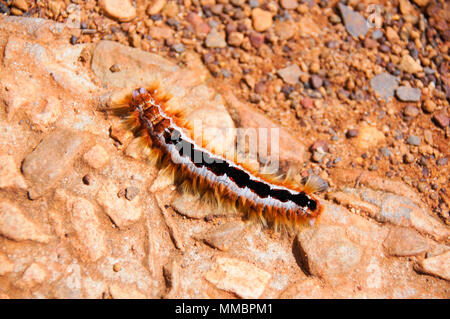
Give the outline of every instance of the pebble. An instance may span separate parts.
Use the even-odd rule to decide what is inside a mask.
[[[103,186],[98,193],[96,197],[97,201],[114,223],[117,226],[122,229],[132,225],[140,219],[142,215],[142,207],[139,200],[138,195],[134,196],[132,200],[122,197],[118,197],[119,190],[119,186],[112,181],[108,181]]]
[[[224,32],[220,32],[214,28],[209,33],[206,38],[206,39],[205,43],[207,47],[212,48],[223,48],[227,46],[225,39],[225,34]]]
[[[289,84],[293,85],[299,82],[299,78],[302,73],[299,66],[295,64],[291,64],[291,65],[277,71],[277,73],[283,80],[285,82]]]
[[[397,97],[402,101],[407,102],[416,102],[420,100],[421,94],[421,90],[418,88],[413,88],[405,86],[400,86],[402,87],[397,88],[396,93]]]
[[[390,148],[383,147],[379,149],[380,153],[385,157],[391,157],[393,154],[392,150],[388,149]]]
[[[204,35],[208,34],[211,28],[203,19],[203,18],[196,14],[192,12],[191,12],[186,16],[186,20],[194,27],[195,33],[200,35]]]
[[[422,105],[422,109],[427,113],[433,113],[436,108],[436,104],[430,99],[425,99]]]
[[[380,143],[384,142],[385,138],[385,135],[375,127],[369,126],[363,126],[359,131],[359,133],[355,140],[355,143],[358,148],[362,150],[368,149],[375,146]]]
[[[406,153],[403,158],[403,159],[406,164],[410,164],[410,163],[414,162],[414,156],[410,153]]]
[[[409,105],[405,107],[403,111],[403,114],[408,117],[416,117],[419,113],[419,109],[416,107],[412,105]]]
[[[29,7],[29,6],[26,0],[13,0],[12,2],[12,6],[21,10],[25,12],[28,11]]]
[[[79,256],[84,260],[95,261],[99,259],[105,255],[107,251],[106,240],[106,236],[104,231],[101,227],[100,221],[96,213],[96,210],[93,204],[84,198],[76,197],[70,197],[63,193],[59,196],[66,201],[66,205],[70,213],[70,221],[75,232],[75,236],[70,242],[78,252]]]
[[[433,115],[433,119],[434,121],[439,127],[444,128],[448,127],[450,123],[449,117],[442,111]]]
[[[136,9],[132,4],[130,0],[100,0],[99,3],[100,8],[108,15],[112,18],[121,22],[127,22],[133,20],[136,16]]]
[[[403,56],[400,63],[399,68],[405,72],[410,73],[416,73],[421,72],[424,70],[423,69],[419,62],[417,62],[414,58],[409,55],[404,55],[406,56]]]
[[[450,281],[450,251],[446,252],[437,256],[424,259],[419,263],[420,270],[426,273],[434,275]]]
[[[410,145],[419,146],[421,143],[421,138],[417,136],[413,135],[410,135],[407,139],[407,143]]]
[[[298,5],[298,1],[296,0],[281,0],[280,3],[283,8],[288,10],[291,9],[296,9]]]
[[[218,226],[214,226],[213,229],[199,235],[195,236],[197,238],[204,241],[204,242],[213,247],[223,251],[228,251],[231,247],[241,235],[244,228],[244,224],[239,221],[231,221],[233,222],[224,223]]]
[[[268,11],[260,9],[261,8],[256,8],[252,10],[252,16],[253,28],[258,32],[263,32],[270,28],[271,27],[273,22],[272,19],[272,13]]]
[[[346,137],[349,138],[353,138],[358,136],[359,132],[357,129],[351,129],[346,132]]]
[[[396,256],[412,256],[417,255],[423,253],[428,250],[429,246],[426,240],[415,231],[405,227],[395,227],[390,231],[383,244],[384,248],[389,255]]]
[[[255,299],[261,297],[272,276],[271,274],[260,268],[250,263],[235,258],[219,257],[216,260],[212,270],[208,271],[205,275],[205,279],[220,289],[233,293],[242,298],[246,298]]]
[[[347,32],[354,37],[364,36],[369,30],[368,24],[366,20],[360,13],[353,11],[350,7],[346,6],[339,2],[338,6],[342,16]]]
[[[290,21],[277,21],[275,24],[274,29],[275,33],[281,41],[282,40],[287,40],[293,37],[295,34],[296,27],[295,24]]]
[[[40,227],[25,216],[19,207],[7,201],[2,201],[0,204],[0,234],[14,241],[23,241],[27,240],[34,241],[41,243],[49,243],[50,237],[44,233]]]
[[[257,49],[261,47],[264,43],[264,37],[262,34],[254,32],[252,32],[249,37],[251,43],[253,47],[257,48]]]
[[[33,199],[40,197],[58,181],[62,178],[72,165],[84,141],[83,135],[74,133],[73,131],[58,129],[42,140],[38,146],[28,155],[25,158],[22,165],[22,170],[25,177],[32,182],[32,187],[29,191],[29,197]]]
[[[0,155],[0,189],[12,188],[23,189],[27,188],[26,182],[20,172],[18,166],[15,161],[13,157],[9,155]]]
[[[148,6],[146,12],[149,16],[154,15],[160,12],[166,4],[166,0],[153,0]]]
[[[228,43],[233,46],[238,47],[241,45],[244,39],[244,37],[243,33],[237,32],[231,32],[228,36]]]
[[[33,263],[25,270],[22,276],[22,277],[16,284],[19,288],[24,289],[31,289],[42,284],[46,280],[47,276],[47,272],[43,266],[37,263]]]
[[[113,64],[109,69],[112,73],[119,72],[120,72],[120,66],[117,64]]]
[[[389,99],[390,97],[394,96],[395,90],[397,89],[399,81],[398,78],[397,78],[393,76],[388,73],[384,72],[374,77],[370,80],[370,84],[375,93],[376,93],[382,98],[385,100]]]

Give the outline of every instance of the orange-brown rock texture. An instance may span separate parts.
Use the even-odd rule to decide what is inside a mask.
[[[156,80],[173,96],[172,103],[183,105],[190,120],[201,119],[210,126],[218,128],[276,126],[272,121],[235,97],[229,88],[216,86],[199,60],[188,52],[185,65],[177,65],[157,55],[108,41],[101,41],[95,44],[69,44],[71,33],[64,25],[45,20],[14,17],[0,17],[0,168],[0,297],[5,298],[353,298],[448,298],[450,293],[449,227],[433,216],[429,208],[419,200],[416,191],[402,182],[381,178],[374,173],[351,168],[336,170],[329,177],[331,190],[321,198],[325,208],[320,223],[293,236],[276,232],[243,220],[238,213],[220,211],[188,194],[180,193],[166,176],[146,160],[129,133],[103,112],[115,94]],[[286,166],[302,163],[305,146],[284,127],[280,132],[282,162]],[[226,149],[232,146],[234,139],[217,137],[217,145]],[[266,24],[258,22],[257,28],[264,29]],[[266,14],[255,10],[253,16]]]

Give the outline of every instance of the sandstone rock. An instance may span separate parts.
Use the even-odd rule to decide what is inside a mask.
[[[218,257],[213,269],[205,274],[205,279],[215,285],[217,288],[234,293],[242,298],[259,298],[263,293],[271,278],[271,274],[247,262],[234,258]]]
[[[354,11],[341,3],[339,3],[338,6],[344,21],[344,23],[348,33],[354,37],[365,36],[369,29],[368,24],[365,18],[361,14]]]
[[[419,62],[415,61],[410,55],[406,55],[402,57],[399,67],[402,70],[409,73],[415,73],[422,72],[423,69]]]
[[[41,243],[49,243],[50,237],[43,232],[39,226],[28,219],[17,206],[11,203],[3,200],[0,204],[0,234],[10,239],[17,241],[32,240]]]
[[[417,88],[414,88],[403,86],[400,87],[396,89],[396,94],[398,98],[402,101],[407,102],[416,102],[420,100],[421,94],[421,90]]]
[[[109,291],[113,299],[145,299],[146,295],[142,293],[138,290],[132,287],[126,286],[121,286],[117,284],[113,284],[109,287]]]
[[[280,2],[281,6],[285,9],[293,9],[297,8],[298,5],[298,1],[296,0],[281,0]]]
[[[337,276],[341,276],[352,271],[359,266],[362,254],[361,248],[354,244],[346,238],[345,232],[341,227],[327,226],[323,226],[316,229],[308,229],[299,233],[297,239],[299,245],[306,256],[306,263],[311,274],[319,276],[325,279],[329,279]]]
[[[211,28],[210,27],[203,19],[203,18],[196,14],[192,12],[191,12],[187,15],[186,20],[190,23],[191,23],[194,28],[195,32],[200,35],[204,35],[208,34]]]
[[[131,225],[141,218],[142,214],[142,208],[140,204],[139,196],[137,196],[131,201],[127,199],[123,196],[119,197],[119,188],[117,184],[112,181],[108,181],[103,186],[98,193],[96,198],[98,202],[102,207],[106,213],[119,228],[124,228]]]
[[[98,169],[104,166],[109,160],[109,156],[105,149],[102,146],[98,145],[93,146],[88,152],[84,154],[83,158],[86,163],[90,166],[95,169]]]
[[[206,39],[205,43],[207,47],[212,48],[223,48],[227,46],[225,39],[225,34],[224,32],[220,32],[216,29],[215,28],[211,30],[206,38]]]
[[[47,272],[45,268],[41,265],[37,263],[33,263],[27,268],[23,274],[22,278],[17,282],[17,286],[20,288],[25,289],[31,289],[37,286],[43,284],[47,277]]]
[[[390,231],[388,236],[383,244],[388,254],[395,256],[410,256],[417,255],[426,251],[429,247],[427,241],[421,236],[412,230],[404,227],[395,227]]]
[[[15,162],[13,157],[9,155],[0,155],[0,189],[10,188],[27,189],[27,184],[23,177],[20,173],[18,167]]]
[[[281,40],[287,40],[291,38],[295,35],[296,29],[296,25],[293,23],[289,21],[277,21],[274,26],[274,30],[276,34],[280,39]]]
[[[235,241],[241,234],[244,228],[244,224],[241,222],[234,222],[234,221],[226,223],[216,226],[212,229],[204,233],[194,236],[199,239],[205,241],[209,245],[223,251],[228,251]]]
[[[47,99],[45,109],[40,113],[36,113],[32,115],[31,120],[33,124],[38,130],[43,131],[56,121],[61,115],[62,106],[60,100],[52,96]]]
[[[419,263],[420,270],[426,273],[437,276],[450,281],[450,251],[447,251],[446,253],[433,257],[425,259]]]
[[[91,261],[95,261],[101,258],[107,253],[106,238],[105,231],[101,228],[99,219],[95,211],[95,207],[88,200],[81,198],[70,197],[66,198],[68,207],[70,214],[70,220],[74,230],[76,238],[71,241],[72,245],[77,249],[81,257],[86,257],[87,260]]]
[[[7,257],[7,256],[2,253],[0,253],[0,276],[2,276],[14,270],[14,263],[10,261]]]
[[[252,11],[252,17],[253,25],[254,29],[258,32],[263,32],[270,28],[271,27],[273,22],[272,19],[272,13],[268,11],[263,10],[259,8],[254,8]]]
[[[375,146],[384,142],[385,138],[384,134],[375,127],[369,126],[363,126],[360,130],[360,131],[359,135],[355,138],[355,143],[357,147],[363,150],[369,149]]]
[[[133,20],[136,16],[136,10],[132,5],[131,1],[127,0],[100,0],[99,3],[100,8],[108,15],[112,18],[117,20],[121,22],[125,22]]]
[[[374,77],[370,80],[370,84],[373,90],[382,98],[386,100],[393,96],[398,86],[399,80],[395,77],[385,72],[382,73]]]
[[[203,204],[198,202],[198,197],[185,193],[180,196],[178,196],[172,201],[171,206],[180,214],[192,218],[198,219],[203,218],[209,215],[213,215],[217,213],[213,208],[208,205]]]
[[[29,191],[30,198],[35,199],[41,196],[62,178],[67,171],[72,165],[80,150],[83,145],[84,139],[83,134],[77,134],[71,131],[60,129],[55,131],[44,139],[30,154],[26,156],[23,162],[22,169],[25,177],[31,181],[32,185]]]
[[[166,4],[167,1],[165,0],[153,0],[148,6],[146,10],[146,13],[149,15],[154,15],[160,12]]]
[[[154,39],[169,39],[173,37],[174,31],[170,28],[166,26],[162,26],[160,27],[156,26],[152,26],[150,29],[150,36]]]

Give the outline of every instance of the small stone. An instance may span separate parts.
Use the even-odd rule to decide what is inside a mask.
[[[418,62],[413,58],[409,55],[404,55],[406,56],[403,56],[399,66],[399,68],[405,72],[410,73],[416,73],[421,72],[424,70],[423,69],[419,62]]]
[[[314,103],[312,99],[308,97],[306,97],[302,99],[301,98],[300,103],[304,109],[312,109],[314,105]]]
[[[252,32],[249,37],[251,43],[253,47],[257,48],[257,49],[261,47],[264,43],[264,37],[262,34],[254,32]]]
[[[70,39],[70,43],[73,45],[75,45],[77,43],[78,39],[75,35],[72,35]]]
[[[421,94],[421,90],[418,88],[413,88],[404,86],[400,86],[402,87],[397,88],[396,93],[397,97],[402,101],[407,102],[416,102],[420,100]]]
[[[44,110],[42,112],[33,114],[31,121],[34,127],[38,130],[43,131],[47,128],[52,124],[56,122],[61,115],[62,111],[62,107],[61,102],[58,98],[51,96],[47,99]]]
[[[419,183],[417,186],[417,190],[418,188],[419,192],[424,193],[427,191],[427,184],[425,183]]]
[[[139,188],[135,187],[127,187],[125,191],[125,198],[131,201],[139,194]]]
[[[450,280],[450,251],[448,251],[443,254],[433,257],[427,258],[423,260],[419,263],[420,270],[426,273],[440,277],[447,280]]]
[[[365,36],[369,29],[368,24],[366,20],[360,13],[353,11],[350,7],[346,6],[339,2],[338,6],[340,10],[347,32],[354,37]]]
[[[70,220],[76,235],[70,242],[79,253],[82,259],[85,259],[91,261],[96,261],[106,254],[107,249],[106,244],[106,238],[105,233],[101,227],[99,218],[96,213],[96,210],[92,203],[83,198],[70,197],[65,198],[67,207],[70,212]]]
[[[299,233],[297,237],[297,241],[305,255],[307,265],[311,274],[327,279],[346,274],[351,272],[358,267],[362,256],[361,249],[346,238],[346,234],[343,228],[335,226],[324,226],[314,229],[307,229]]]
[[[372,88],[382,99],[386,100],[393,96],[398,86],[399,80],[395,77],[391,75],[388,73],[384,72],[374,77],[370,80],[370,84]]]
[[[100,0],[99,3],[100,8],[108,15],[112,18],[121,22],[127,22],[133,20],[136,16],[136,9],[132,4],[130,0]]]
[[[23,177],[20,173],[18,166],[15,162],[13,157],[9,155],[0,155],[0,189],[10,188],[27,189],[27,184]]]
[[[85,185],[90,185],[92,181],[92,178],[90,174],[85,174],[87,175],[83,176],[82,180]]]
[[[431,144],[433,143],[433,135],[431,131],[431,130],[426,129],[425,131],[424,129],[424,139],[426,143]]]
[[[13,271],[14,269],[14,263],[10,261],[7,257],[7,256],[2,253],[0,253],[0,276],[6,275],[5,274]]]
[[[253,299],[258,298],[262,295],[271,278],[271,274],[247,262],[235,258],[217,257],[214,268],[205,274],[205,279],[220,289],[231,292],[242,298],[249,298]]]
[[[439,127],[444,128],[448,127],[450,123],[449,117],[443,112],[439,112],[439,113],[433,115],[433,119],[434,121]]]
[[[383,243],[384,248],[386,249],[387,253],[393,256],[412,256],[420,254],[426,251],[429,247],[427,241],[421,236],[417,232],[405,227],[394,227],[389,233],[387,237]]]
[[[422,107],[423,111],[427,113],[433,113],[436,108],[436,104],[431,99],[427,99],[423,101]]]
[[[40,264],[34,263],[27,268],[23,274],[22,278],[17,282],[17,286],[20,288],[25,289],[31,289],[37,286],[42,284],[46,279],[47,277],[47,273],[45,269]]]
[[[230,248],[241,234],[244,228],[244,224],[241,222],[228,222],[215,227],[211,230],[196,236],[196,238],[202,240],[209,245],[223,251],[228,251]]]
[[[316,62],[313,62],[309,68],[309,71],[312,73],[318,73],[320,70],[320,64]]]
[[[291,9],[296,9],[298,5],[298,1],[296,0],[281,0],[280,3],[283,8],[288,10]]]
[[[263,32],[270,28],[271,27],[273,22],[272,19],[272,13],[268,11],[263,10],[259,8],[256,8],[252,10],[252,17],[253,25],[254,29],[258,32]]]
[[[148,6],[146,12],[149,16],[154,15],[160,12],[164,7],[166,3],[166,0],[153,0]]]
[[[416,107],[412,105],[409,105],[405,107],[403,111],[403,114],[408,117],[416,117],[419,113],[419,109]]]
[[[150,28],[150,33],[149,33],[152,38],[157,40],[160,39],[169,39],[173,37],[174,31],[173,29],[167,26],[163,26],[159,27],[158,26],[154,26]]]
[[[34,199],[40,197],[58,181],[62,178],[72,165],[84,141],[83,136],[72,131],[58,129],[44,139],[40,143],[30,154],[25,157],[22,166],[22,170],[25,177],[32,182],[32,187],[29,191],[30,198]]]
[[[353,138],[358,136],[359,132],[357,129],[351,129],[346,132],[346,137],[349,138]]]
[[[225,34],[226,33],[217,31],[215,28],[211,30],[206,38],[206,42],[205,43],[207,47],[212,48],[222,48],[226,47]]]
[[[323,86],[323,81],[321,77],[315,74],[311,76],[311,84],[314,89],[318,89]]]
[[[418,146],[419,146],[421,142],[421,138],[417,136],[414,135],[410,135],[407,139],[407,143],[411,145]]]
[[[376,47],[380,44],[377,43],[379,42],[374,39],[373,39],[366,37],[364,40],[364,47],[368,49],[373,49],[378,48]]]
[[[22,211],[18,207],[11,203],[3,200],[0,204],[0,234],[12,240],[17,241],[23,241],[28,240],[35,241],[41,243],[49,243],[50,237],[44,233],[40,227],[25,216]]]
[[[310,150],[314,152],[315,151],[328,152],[329,150],[329,146],[327,141],[325,140],[318,140],[311,145]]]
[[[391,27],[387,27],[386,30],[385,35],[386,33],[386,37],[390,43],[395,43],[400,41],[400,39],[397,31],[396,31]]]
[[[293,85],[299,82],[299,78],[302,73],[298,65],[294,64],[293,64],[277,71],[277,74],[287,83]]]
[[[389,157],[388,158],[392,156],[393,154],[392,150],[388,149],[390,148],[383,147],[379,149],[380,153],[385,157]]]
[[[192,12],[191,12],[187,15],[186,20],[194,27],[195,33],[201,35],[205,35],[209,33],[211,28],[203,19],[203,18],[196,14]]]
[[[228,43],[233,46],[238,47],[241,45],[244,39],[244,35],[242,33],[238,32],[231,32],[228,36]]]
[[[316,152],[313,152],[312,160],[317,163],[321,163],[326,154],[324,152],[318,151],[314,151]]]
[[[105,149],[102,146],[98,145],[93,146],[88,152],[84,154],[83,159],[88,165],[95,169],[98,169],[104,166],[109,160],[109,156]]]

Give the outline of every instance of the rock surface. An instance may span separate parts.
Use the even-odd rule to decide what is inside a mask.
[[[277,127],[274,121],[249,104],[236,98],[230,88],[213,81],[204,66],[186,52],[184,67],[156,55],[110,41],[71,46],[72,31],[63,25],[38,19],[5,17],[0,18],[0,46],[3,52],[0,73],[4,86],[0,90],[0,152],[2,161],[0,167],[0,297],[19,298],[323,298],[448,298],[449,229],[406,183],[348,165],[333,170],[323,178],[330,182],[331,190],[325,195],[318,195],[324,208],[320,221],[294,235],[277,233],[256,223],[242,221],[241,214],[219,209],[187,194],[182,194],[164,174],[132,148],[132,137],[120,130],[117,120],[100,111],[119,95],[133,87],[145,86],[157,80],[172,96],[169,103],[183,107],[190,122],[201,117],[208,127],[231,128]],[[309,141],[299,137],[293,127],[283,126],[280,130],[280,157],[286,168],[302,167]],[[398,150],[383,144],[390,133],[382,128],[357,124],[343,129],[358,131],[351,139],[358,154],[378,152],[378,147],[389,147],[394,158]],[[218,131],[209,147],[221,152],[234,147],[237,134],[226,136]],[[192,20],[206,38],[211,28],[197,14]],[[324,136],[319,139],[327,142],[325,156],[331,156],[336,146]],[[291,85],[274,75],[284,64],[273,69],[273,80],[280,84],[280,95],[284,84]],[[311,96],[307,111],[316,113],[317,99]],[[401,140],[405,148],[414,147],[405,143],[407,134]],[[433,143],[440,143],[433,130]],[[294,7],[294,3],[283,2],[283,6]],[[310,65],[299,65],[303,73]],[[319,111],[314,119],[323,122]],[[12,76],[10,70],[13,64],[17,72]],[[305,35],[305,30],[299,26],[298,32]],[[270,39],[271,23],[266,31]],[[322,77],[320,68],[314,74]]]

